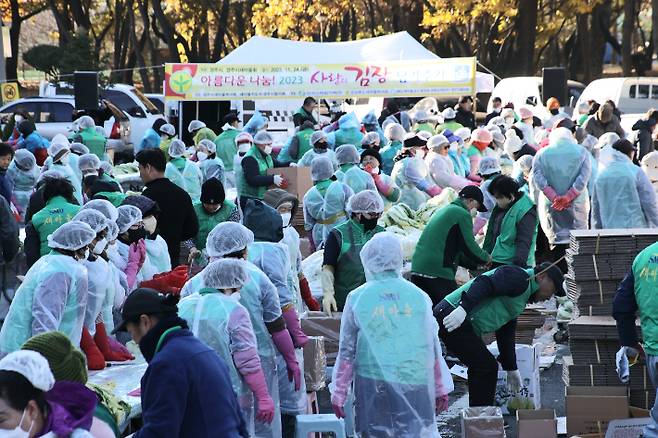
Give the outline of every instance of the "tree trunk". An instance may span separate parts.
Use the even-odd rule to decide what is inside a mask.
[[[178,52],[175,30],[173,26],[169,21],[162,9],[160,0],[154,0],[151,2],[155,19],[158,23],[162,31],[163,40],[166,43],[169,50],[169,59],[173,62],[180,62],[180,56]]]
[[[653,47],[654,53],[658,54],[658,0],[651,0],[652,12],[651,18],[652,26],[652,37]]]
[[[136,31],[134,12],[133,8],[131,8],[128,13],[129,23],[129,33],[130,41],[136,61],[137,67],[141,67],[138,71],[142,80],[145,92],[152,92],[151,84],[149,79],[148,72],[144,67],[146,66],[140,45],[137,38]]]
[[[603,59],[605,52],[606,36],[610,31],[610,24],[612,12],[612,0],[606,0],[594,7],[592,13],[590,39],[590,50],[591,56],[589,57],[590,69],[590,76],[584,79],[588,82],[601,77],[603,70]]]
[[[535,74],[536,70],[534,54],[535,41],[537,21],[537,0],[519,0],[518,7],[518,14],[516,22],[518,47],[518,59],[519,73],[525,75],[531,76]]]
[[[624,76],[630,76],[632,69],[633,36],[635,17],[635,0],[625,0],[623,8],[624,13],[624,17],[622,25],[622,68]]]

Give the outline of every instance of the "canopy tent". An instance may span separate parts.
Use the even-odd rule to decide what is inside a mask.
[[[259,36],[254,36],[216,63],[222,65],[257,65],[314,63],[333,64],[364,63],[369,62],[417,60],[433,61],[441,58],[428,50],[420,43],[405,31],[379,37],[345,42],[328,42],[324,43],[286,40]],[[493,75],[476,72],[476,92],[492,92],[494,85]]]

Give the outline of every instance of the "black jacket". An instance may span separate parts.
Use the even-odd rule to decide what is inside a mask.
[[[171,261],[172,268],[179,266],[180,246],[181,242],[196,236],[199,230],[197,217],[190,197],[186,192],[165,177],[148,182],[142,194],[156,202],[161,212],[157,215],[159,233],[167,243]]]
[[[460,123],[464,127],[466,127],[472,130],[476,129],[476,125],[475,118],[473,112],[467,112],[459,108],[456,111],[456,122]]]
[[[11,210],[9,203],[2,197],[0,197],[0,247],[2,254],[3,262],[7,263],[14,259],[19,250],[19,237],[18,239],[19,228],[18,224]]]
[[[632,126],[632,130],[638,131],[637,135],[638,151],[638,160],[640,160],[646,155],[651,152],[655,150],[652,137],[652,132],[656,122],[649,120],[639,120]]]

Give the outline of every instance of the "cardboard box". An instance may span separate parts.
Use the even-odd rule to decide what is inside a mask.
[[[310,167],[283,167],[281,168],[274,168],[266,170],[268,175],[273,175],[278,174],[284,177],[288,181],[288,186],[285,190],[297,197],[298,200],[302,201],[305,194],[313,185],[311,174]]]
[[[522,387],[519,394],[514,394],[510,392],[507,386],[507,372],[499,368],[497,379],[495,398],[496,405],[501,407],[503,414],[513,413],[518,409],[539,409],[541,406],[541,396],[540,373],[539,369],[541,348],[539,344],[532,345],[521,344],[517,344],[515,349],[517,360],[517,366],[522,378]],[[498,353],[497,343],[493,343],[488,346],[490,352],[497,357]]]
[[[320,390],[325,387],[326,377],[326,370],[327,364],[324,343],[324,337],[320,336],[309,336],[309,342],[303,347],[304,361],[304,374],[307,392],[311,392]]]
[[[304,333],[308,336],[322,336],[324,339],[324,344],[327,366],[334,366],[337,355],[340,331],[340,323],[343,312],[334,312],[330,318],[326,313],[317,311],[309,311],[307,318],[301,319],[301,326]]]
[[[470,407],[463,410],[461,416],[461,434],[462,438],[505,438],[504,422],[501,410],[497,407]]]
[[[557,438],[557,421],[554,410],[550,409],[543,410],[518,410],[516,413],[518,424],[518,438]]]
[[[582,387],[572,386],[566,388],[566,402],[567,432],[569,436],[583,434],[605,434],[609,421],[617,419],[625,419],[629,417],[628,391],[626,387]]]

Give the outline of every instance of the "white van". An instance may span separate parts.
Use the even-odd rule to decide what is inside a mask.
[[[487,108],[487,114],[493,110],[493,97],[499,97],[504,105],[511,102],[517,110],[522,106],[526,106],[530,108],[537,117],[548,117],[548,113],[542,101],[542,91],[543,81],[542,77],[510,77],[501,80],[494,88],[491,94]],[[567,80],[568,97],[569,101],[561,103],[566,113],[571,114],[574,107],[574,103],[578,100],[585,86],[579,82]]]
[[[578,100],[578,104],[590,100],[594,100],[601,104],[608,100],[613,101],[621,112],[627,114],[644,113],[651,108],[658,108],[658,77],[623,77],[621,78],[605,78],[592,81],[585,89]]]

